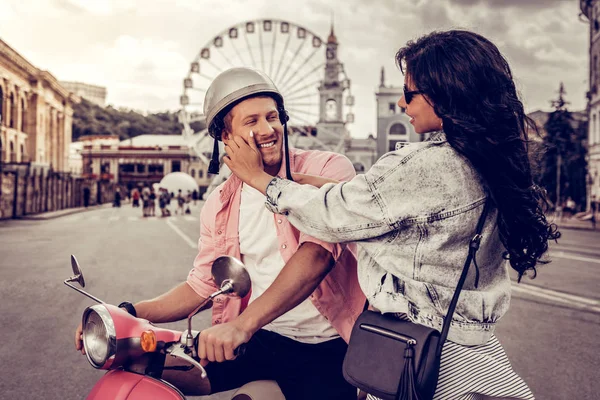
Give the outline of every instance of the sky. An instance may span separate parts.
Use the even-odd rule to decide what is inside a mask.
[[[339,57],[353,86],[355,123],[348,127],[353,137],[361,138],[376,132],[375,92],[379,84],[381,67],[385,68],[387,85],[402,86],[403,77],[396,67],[394,57],[396,51],[408,41],[433,30],[460,28],[472,30],[485,36],[496,44],[509,61],[527,112],[550,109],[550,101],[557,97],[560,82],[564,83],[570,110],[582,110],[585,106],[585,95],[588,85],[588,45],[589,25],[579,19],[579,0],[267,0],[0,0],[0,38],[37,67],[49,71],[59,80],[78,81],[107,87],[107,104],[148,112],[178,111],[183,79],[199,51],[221,31],[245,21],[268,18],[279,19],[304,27],[325,39],[329,33],[332,16],[339,45]]]

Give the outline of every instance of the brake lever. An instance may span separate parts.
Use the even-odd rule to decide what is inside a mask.
[[[186,346],[180,343],[178,344],[174,344],[166,349],[166,354],[167,353],[176,358],[179,358],[188,362],[197,368],[201,371],[201,376],[204,380],[207,376],[207,373],[202,365],[186,352]]]
[[[234,352],[234,356],[239,357],[243,356],[245,354],[247,345],[246,343],[243,343],[235,349],[234,348],[233,354]]]

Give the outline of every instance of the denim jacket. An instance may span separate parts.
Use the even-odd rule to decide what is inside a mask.
[[[469,162],[452,148],[442,132],[432,135],[429,141],[411,144],[385,155],[366,173],[344,183],[325,185],[319,188],[274,178],[267,188],[267,208],[276,213],[283,213],[293,225],[307,234],[328,242],[344,242],[357,241],[359,246],[359,282],[371,305],[385,313],[406,313],[412,321],[440,330],[468,253],[469,243],[473,236],[486,199],[486,194],[481,177]],[[477,287],[475,283],[475,268],[472,264],[453,317],[448,340],[465,345],[483,344],[492,336],[497,320],[503,316],[509,307],[511,287],[506,260],[502,256],[505,250],[500,240],[497,224],[497,209],[491,206],[483,228],[481,244],[476,257],[480,276]]]

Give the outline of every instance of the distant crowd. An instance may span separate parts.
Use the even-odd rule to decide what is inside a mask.
[[[171,215],[170,206],[175,199],[175,214],[191,214],[189,206],[192,201],[195,206],[199,198],[199,192],[195,189],[184,194],[180,188],[176,194],[163,187],[158,188],[158,193],[151,187],[147,186],[140,190],[137,188],[132,189],[126,196],[131,199],[132,207],[136,208],[142,206],[143,217],[151,217],[156,215],[156,201],[158,197],[159,206],[161,213],[160,217],[166,217]],[[122,198],[121,192],[121,188],[116,188],[114,196],[113,207],[120,207]]]

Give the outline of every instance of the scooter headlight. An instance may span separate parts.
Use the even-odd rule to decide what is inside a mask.
[[[114,360],[116,352],[116,336],[114,323],[110,314],[103,305],[99,304],[90,307],[85,310],[83,317],[83,343],[88,360],[95,368],[104,369],[108,369]]]

